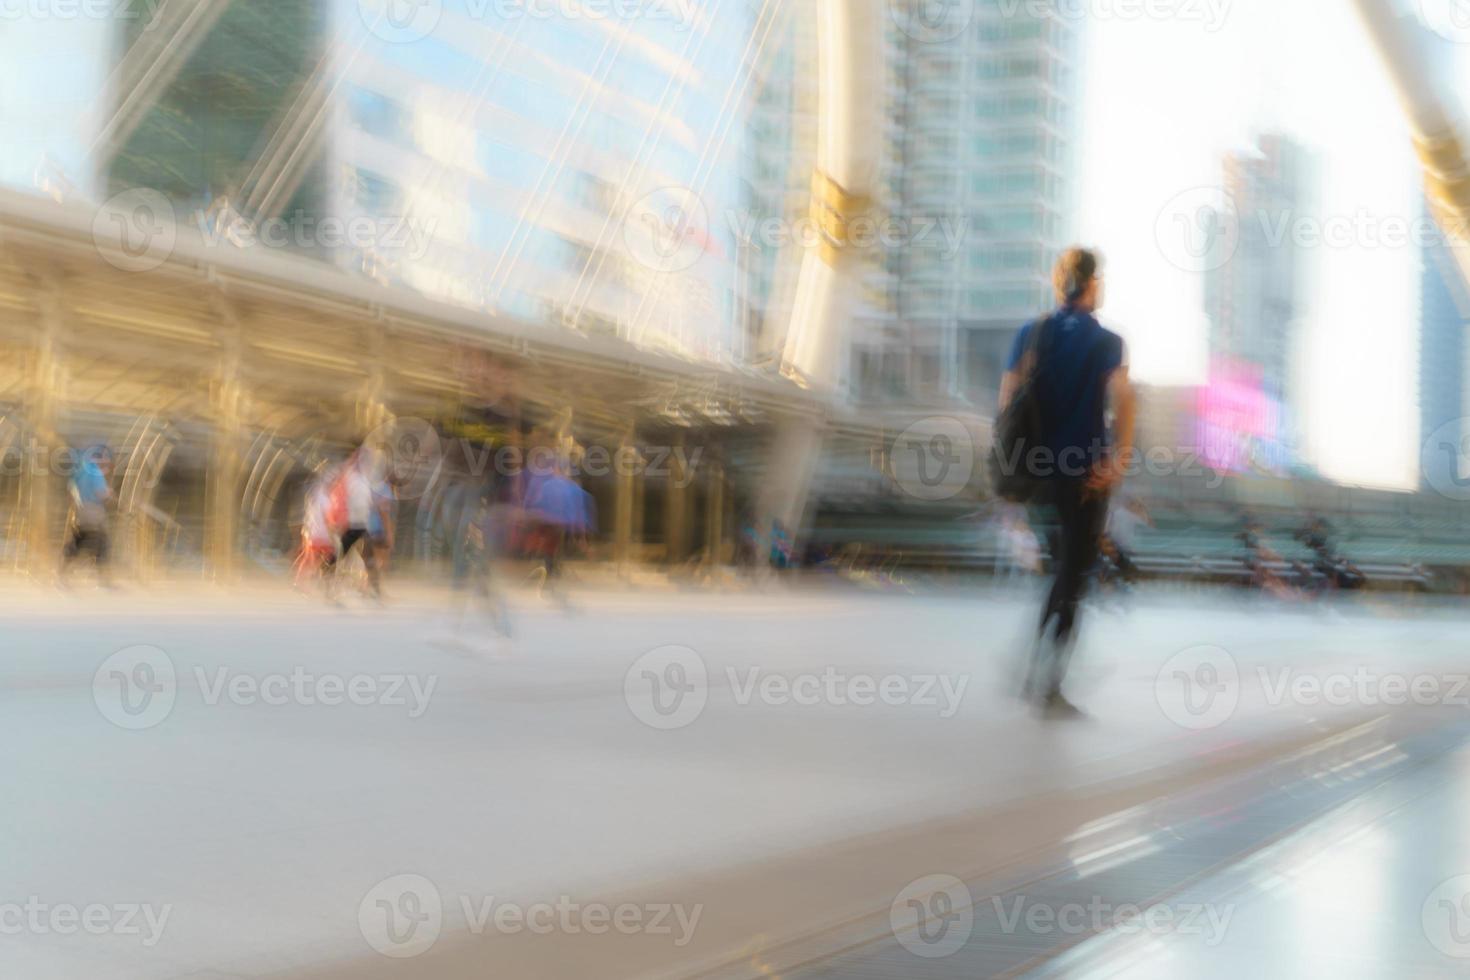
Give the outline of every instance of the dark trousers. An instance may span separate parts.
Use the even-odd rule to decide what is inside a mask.
[[[1101,539],[1107,512],[1107,494],[1089,492],[1083,479],[1062,478],[1054,481],[1050,488],[1050,498],[1040,514],[1046,522],[1054,579],[1038,625],[1038,644],[1027,687],[1034,693],[1050,696],[1059,695],[1070,655],[1080,602],[1084,595],[1089,574],[1098,560]],[[1048,643],[1048,634],[1054,621],[1055,629]]]
[[[353,527],[346,530],[341,537],[340,557],[329,558],[323,570],[329,572],[334,568],[337,561],[346,559],[355,546],[359,547],[371,593],[376,596],[380,591],[380,576],[374,540],[365,528]]]
[[[99,569],[106,566],[110,552],[108,535],[105,527],[86,528],[74,526],[64,548],[63,554],[65,562],[69,564],[73,560],[83,551],[90,551],[94,556]]]

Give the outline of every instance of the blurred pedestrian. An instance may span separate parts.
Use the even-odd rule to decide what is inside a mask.
[[[532,535],[535,550],[542,557],[545,574],[544,584],[556,591],[561,579],[563,562],[569,540],[582,539],[595,528],[595,518],[591,496],[577,484],[570,474],[570,461],[560,457],[548,472],[533,472],[527,487],[525,509],[527,517],[534,525]]]
[[[462,524],[465,539],[463,545],[464,559],[462,572],[457,572],[452,597],[456,632],[463,633],[465,625],[465,614],[470,598],[476,600],[490,617],[496,631],[504,638],[510,638],[513,632],[503,581],[496,568],[518,510],[510,503],[497,499],[495,486],[508,487],[509,483],[485,485],[482,493],[478,494]]]
[[[295,567],[294,588],[305,593],[310,582],[323,582],[324,591],[327,586],[326,573],[336,561],[338,544],[342,528],[333,526],[333,512],[332,489],[334,474],[329,470],[319,473],[308,485],[305,496],[300,548]]]
[[[1039,490],[1037,518],[1047,524],[1055,577],[1039,620],[1035,650],[1024,690],[1050,717],[1073,717],[1081,714],[1063,695],[1063,682],[1074,643],[1079,604],[1089,575],[1097,560],[1111,492],[1121,484],[1132,457],[1136,406],[1122,338],[1101,326],[1094,314],[1102,304],[1103,284],[1098,255],[1075,247],[1062,254],[1054,269],[1054,284],[1060,306],[1051,314],[1022,328],[1017,335],[1002,382],[1000,404],[1003,414],[1016,397],[1024,397],[1036,407],[1042,453],[1024,460]],[[1116,415],[1112,434],[1106,422],[1109,403]]]
[[[72,503],[72,511],[59,580],[63,586],[67,585],[72,563],[85,551],[93,556],[100,585],[111,586],[109,569],[110,543],[108,509],[113,499],[110,483],[113,463],[112,454],[106,446],[96,444],[75,457],[68,488]]]
[[[338,572],[340,565],[348,560],[354,550],[358,551],[364,569],[366,594],[373,599],[381,598],[379,570],[372,531],[375,509],[380,505],[373,490],[372,450],[362,447],[353,452],[341,468],[332,487],[333,508],[340,510],[342,520],[339,544],[335,555],[328,559],[327,568],[329,574]],[[335,586],[329,583],[329,596],[335,593]]]

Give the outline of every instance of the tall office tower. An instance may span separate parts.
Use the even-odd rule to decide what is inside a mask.
[[[755,79],[742,158],[742,205],[736,221],[737,317],[744,323],[756,359],[767,364],[776,363],[792,313],[803,245],[790,241],[791,232],[810,221],[812,181],[816,160],[818,124],[818,43],[815,5],[788,4]],[[767,0],[747,0],[753,22]]]
[[[382,282],[404,285],[434,298],[582,333],[608,335],[689,358],[739,363],[750,356],[747,333],[735,316],[735,252],[730,225],[738,210],[743,131],[756,68],[764,58],[784,5],[766,3],[753,15],[739,4],[680,2],[562,5],[449,0],[420,4],[383,0],[199,0],[191,5],[157,4],[155,18],[128,30],[111,77],[122,79],[99,156],[110,193],[142,186],[164,192],[183,221],[200,223],[217,243],[275,246],[310,253]]]
[[[1421,440],[1427,443],[1447,426],[1451,426],[1449,441],[1457,441],[1462,433],[1457,421],[1470,412],[1467,402],[1467,374],[1470,370],[1470,294],[1455,258],[1442,241],[1423,248],[1422,254],[1419,393]],[[1444,479],[1464,477],[1464,473],[1447,471],[1462,455],[1462,449],[1456,445],[1451,452],[1442,452],[1440,446],[1427,445],[1422,476],[1426,487],[1433,485],[1444,486]]]
[[[901,408],[969,399],[989,408],[1009,345],[1018,325],[1052,307],[1049,267],[1067,240],[1072,188],[1073,105],[1076,100],[1079,21],[1033,5],[990,0],[967,3],[897,0],[885,5],[885,151],[871,204],[878,240],[862,250],[863,292],[854,306],[848,389],[856,400]],[[796,7],[786,50],[773,66],[756,110],[756,154],[746,164],[748,193],[763,213],[796,221],[808,204],[816,123],[813,107],[817,61],[811,11]],[[790,261],[761,252],[765,271],[747,276],[752,306],[776,324],[789,309]]]
[[[1283,232],[1302,213],[1309,176],[1309,161],[1305,150],[1286,135],[1268,134],[1261,136],[1252,150],[1228,155],[1224,162],[1224,190],[1235,211],[1234,222],[1239,232],[1238,243],[1230,259],[1206,275],[1206,312],[1210,319],[1210,349],[1212,356],[1250,365],[1258,372],[1266,394],[1291,408],[1295,400],[1292,379],[1303,262],[1299,244]]]
[[[159,192],[172,203],[178,220],[191,224],[227,203],[235,211],[263,217],[288,216],[297,229],[285,243],[306,253],[320,250],[320,244],[301,230],[324,217],[327,194],[320,122],[301,110],[301,99],[315,97],[330,64],[330,10],[313,0],[198,0],[191,4],[134,5],[146,14],[125,23],[110,71],[114,86],[92,159],[109,195],[144,187]],[[276,166],[279,148],[288,141],[295,152],[290,167]],[[317,126],[289,131],[284,124],[316,120]]]
[[[1006,354],[1018,325],[1053,307],[1050,266],[1068,240],[1074,193],[1074,137],[1081,21],[1045,6],[978,0],[973,4],[897,4],[889,36],[892,151],[886,181],[894,215],[913,239],[889,257],[890,311],[864,325],[857,342],[881,358],[881,391],[921,402],[964,398],[991,407]]]

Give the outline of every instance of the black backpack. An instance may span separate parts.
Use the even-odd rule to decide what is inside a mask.
[[[1046,476],[1032,471],[1026,460],[1034,448],[1045,445],[1046,434],[1043,420],[1038,381],[1044,351],[1049,351],[1054,317],[1048,317],[1032,330],[1023,364],[1030,362],[1030,369],[1021,379],[1009,403],[999,415],[994,426],[988,469],[991,486],[997,497],[1015,503],[1032,503],[1042,500],[1046,485]]]

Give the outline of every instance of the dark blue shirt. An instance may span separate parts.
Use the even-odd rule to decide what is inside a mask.
[[[1018,332],[1008,363],[1008,370],[1019,371],[1035,330],[1050,319],[1051,325],[1041,336],[1036,383],[1047,446],[1061,476],[1081,476],[1104,456],[1109,441],[1105,418],[1107,381],[1124,362],[1123,338],[1105,328],[1090,314],[1063,306],[1048,318],[1027,324]]]

